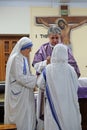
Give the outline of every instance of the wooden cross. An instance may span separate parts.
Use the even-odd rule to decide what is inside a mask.
[[[87,16],[68,16],[68,6],[66,5],[61,5],[61,16],[57,17],[52,17],[54,16],[50,17],[36,17],[36,23],[38,24],[42,24],[40,20],[38,19],[42,18],[43,20],[44,21],[49,24],[54,24],[55,22],[58,18],[62,18],[66,20],[68,24],[75,24],[80,22],[86,19],[87,19]]]

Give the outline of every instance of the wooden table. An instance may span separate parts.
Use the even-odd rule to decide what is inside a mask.
[[[17,130],[17,129],[15,124],[1,124],[0,126],[0,130]]]

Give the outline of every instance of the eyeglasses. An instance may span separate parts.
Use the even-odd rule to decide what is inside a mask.
[[[58,37],[51,37],[52,41],[54,39],[58,40],[60,38]]]

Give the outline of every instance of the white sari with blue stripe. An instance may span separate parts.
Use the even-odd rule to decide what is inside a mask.
[[[57,113],[55,109],[54,103],[53,103],[52,99],[49,88],[48,84],[46,80],[46,69],[44,69],[43,74],[43,76],[46,82],[46,93],[49,104],[51,112],[55,122],[56,122],[57,125],[59,130],[62,130],[61,126],[60,125],[60,124]]]
[[[77,91],[78,89],[78,79],[73,67],[68,64],[68,60],[67,47],[63,45],[56,45],[54,48],[51,59],[51,64],[47,65],[46,70],[45,69],[39,78],[37,83],[38,85],[41,89],[46,88],[46,92],[47,96],[45,107],[45,120],[44,122],[45,126],[45,130],[81,130],[81,117],[79,107]]]
[[[35,130],[36,122],[35,106],[35,102],[33,90],[34,90],[36,84],[37,76],[31,74],[29,67],[30,67],[28,63],[27,57],[21,53],[21,48],[24,49],[21,47],[26,47],[27,45],[31,45],[31,40],[29,38],[25,37],[22,37],[17,43],[13,49],[8,60],[6,68],[6,74],[5,91],[5,102],[4,107],[5,111],[4,122],[6,124],[16,124],[17,128],[17,130]]]

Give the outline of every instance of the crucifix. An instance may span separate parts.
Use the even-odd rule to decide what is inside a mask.
[[[71,30],[84,24],[85,23],[87,23],[87,16],[68,16],[68,6],[66,5],[62,5],[61,8],[61,16],[57,17],[36,17],[36,23],[39,24],[43,24],[48,27],[50,27],[50,24],[57,24],[58,28],[59,26],[61,30],[61,42],[62,42],[67,45],[71,48],[70,34]],[[58,21],[57,22],[57,23],[54,22]]]
[[[42,24],[39,19],[41,18],[46,22],[49,24],[54,24],[55,22],[58,18],[62,18],[66,20],[68,23],[69,24],[75,24],[80,22],[86,19],[87,19],[87,16],[69,16],[68,13],[68,6],[66,5],[61,5],[60,9],[61,9],[60,13],[61,11],[61,16],[59,16],[53,17],[55,16],[49,17],[36,17],[36,23],[38,24]]]

